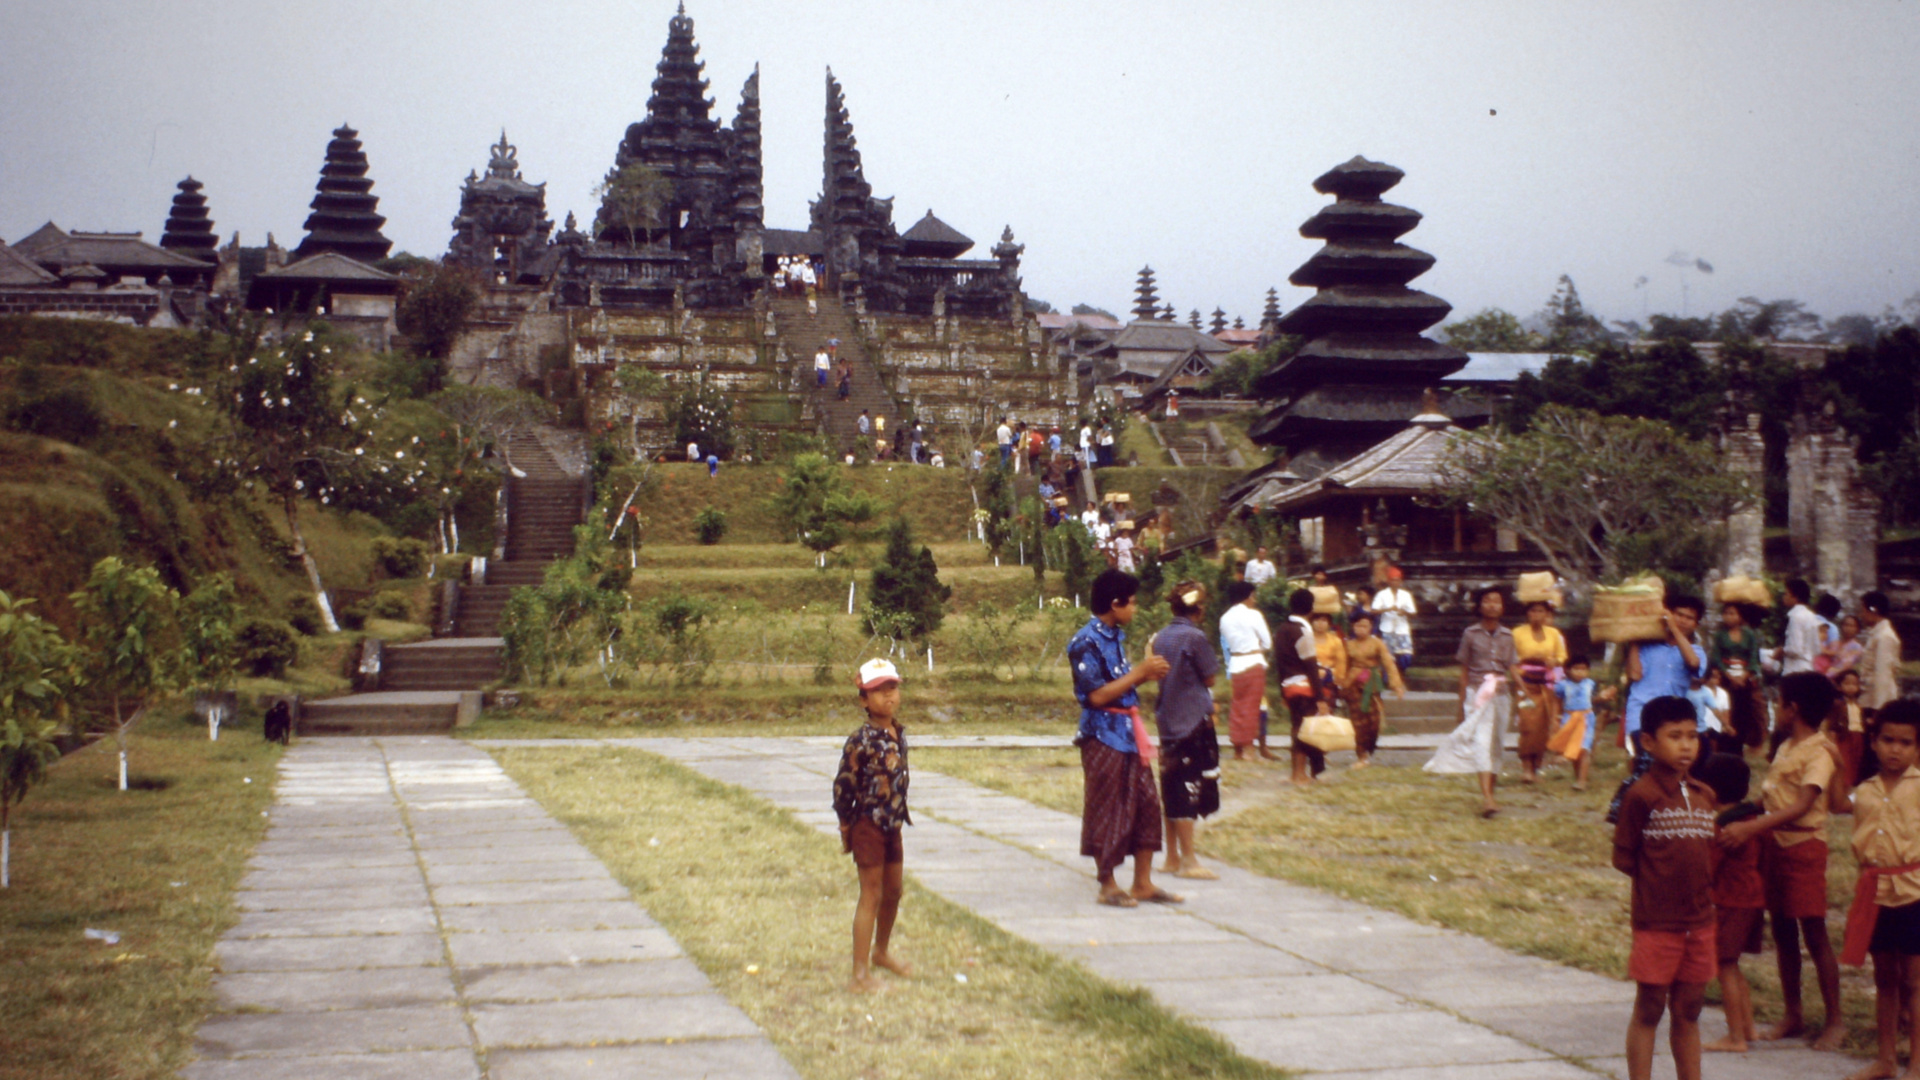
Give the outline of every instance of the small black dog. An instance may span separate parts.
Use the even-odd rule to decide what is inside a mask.
[[[283,745],[288,744],[291,735],[292,717],[289,705],[284,701],[277,701],[267,710],[264,720],[264,735],[267,741],[279,742]]]

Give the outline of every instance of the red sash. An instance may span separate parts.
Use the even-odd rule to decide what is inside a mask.
[[[1143,764],[1150,764],[1157,756],[1157,749],[1149,735],[1139,710],[1137,706],[1126,709],[1116,709],[1108,708],[1101,711],[1130,716],[1133,734],[1137,745],[1137,751]]]
[[[1868,959],[1870,946],[1879,913],[1876,897],[1879,878],[1920,871],[1920,862],[1897,867],[1861,867],[1853,903],[1850,907],[1846,923],[1840,962],[1852,966],[1862,966]]]

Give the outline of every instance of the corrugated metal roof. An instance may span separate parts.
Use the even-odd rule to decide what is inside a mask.
[[[1452,374],[1444,377],[1442,382],[1475,383],[1512,383],[1522,372],[1537,375],[1557,353],[1503,353],[1469,352],[1466,366]]]

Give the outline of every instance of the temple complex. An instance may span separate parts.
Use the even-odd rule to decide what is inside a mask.
[[[308,234],[292,254],[297,259],[331,251],[363,263],[385,259],[392,245],[380,230],[386,219],[376,212],[378,197],[372,194],[373,181],[367,177],[369,162],[355,130],[344,125],[333,132],[311,206],[312,212],[303,225]]]

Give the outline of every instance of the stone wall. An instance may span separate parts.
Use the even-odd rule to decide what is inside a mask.
[[[0,316],[17,315],[42,315],[113,322],[142,326],[155,325],[155,317],[162,312],[162,294],[158,290],[146,289],[0,288]]]
[[[916,415],[940,427],[984,433],[1004,414],[1034,424],[1067,426],[1077,420],[1078,408],[1074,381],[1057,356],[1045,349],[1037,321],[1028,316],[1015,320],[958,316],[867,315],[860,320],[868,341],[868,351],[897,399],[910,404]]]

